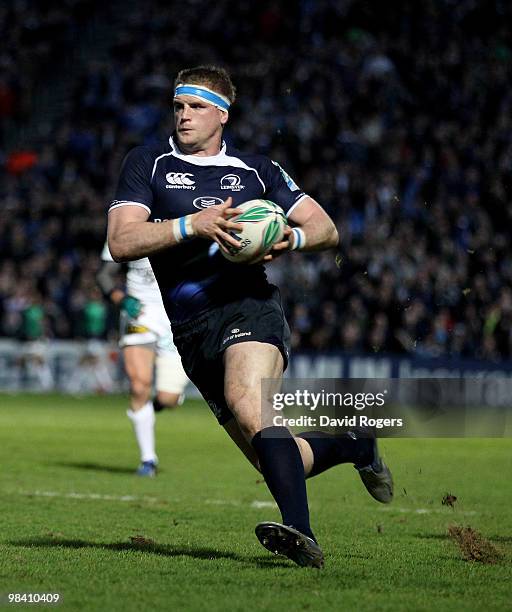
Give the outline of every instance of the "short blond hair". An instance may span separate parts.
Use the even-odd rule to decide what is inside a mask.
[[[222,67],[211,65],[201,65],[196,67],[181,70],[176,77],[174,85],[175,89],[179,85],[186,84],[197,85],[201,85],[222,95],[228,99],[231,104],[236,100],[236,89],[228,72]]]

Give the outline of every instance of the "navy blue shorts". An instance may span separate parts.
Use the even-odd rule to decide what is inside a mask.
[[[231,345],[243,342],[254,341],[275,345],[281,352],[284,362],[284,370],[287,366],[290,349],[290,330],[283,311],[279,289],[270,284],[265,290],[259,290],[254,294],[210,310],[195,320],[173,326],[173,335],[175,344],[180,354],[185,371],[190,379],[197,387],[221,425],[229,421],[233,416],[226,404],[224,393],[224,373],[223,352]]]

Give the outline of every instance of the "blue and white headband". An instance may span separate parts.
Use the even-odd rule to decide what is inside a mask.
[[[176,87],[174,98],[183,95],[189,95],[200,99],[216,107],[221,111],[228,112],[230,105],[230,101],[225,97],[201,85],[181,84]]]

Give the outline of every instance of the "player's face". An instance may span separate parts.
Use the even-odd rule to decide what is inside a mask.
[[[188,153],[202,153],[209,155],[217,153],[220,148],[222,129],[227,120],[227,114],[210,104],[192,96],[179,96],[174,102],[174,115],[177,139],[181,149]]]

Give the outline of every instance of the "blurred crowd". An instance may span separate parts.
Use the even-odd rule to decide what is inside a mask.
[[[270,278],[281,287],[296,349],[407,353],[425,356],[459,356],[498,360],[512,358],[512,250],[509,240],[512,217],[512,4],[503,0],[419,0],[415,2],[366,3],[361,0],[299,0],[289,6],[277,1],[203,0],[126,2],[107,32],[111,37],[107,59],[85,56],[73,74],[62,74],[69,84],[69,107],[45,142],[21,151],[2,151],[0,238],[0,335],[30,339],[41,337],[113,338],[116,334],[116,314],[102,297],[94,281],[106,227],[106,210],[124,154],[134,145],[165,139],[171,131],[172,80],[179,69],[201,63],[218,63],[230,69],[239,93],[224,137],[239,148],[270,155],[334,217],[342,242],[337,253],[292,254],[266,267]],[[39,66],[58,71],[60,53],[80,35],[81,28],[100,3],[94,1],[26,2],[0,7],[0,29],[9,42],[0,56],[0,125],[23,122],[38,102],[30,99],[30,79],[40,78]],[[32,67],[30,75],[21,68],[27,61]],[[26,38],[35,34],[38,45]]]

